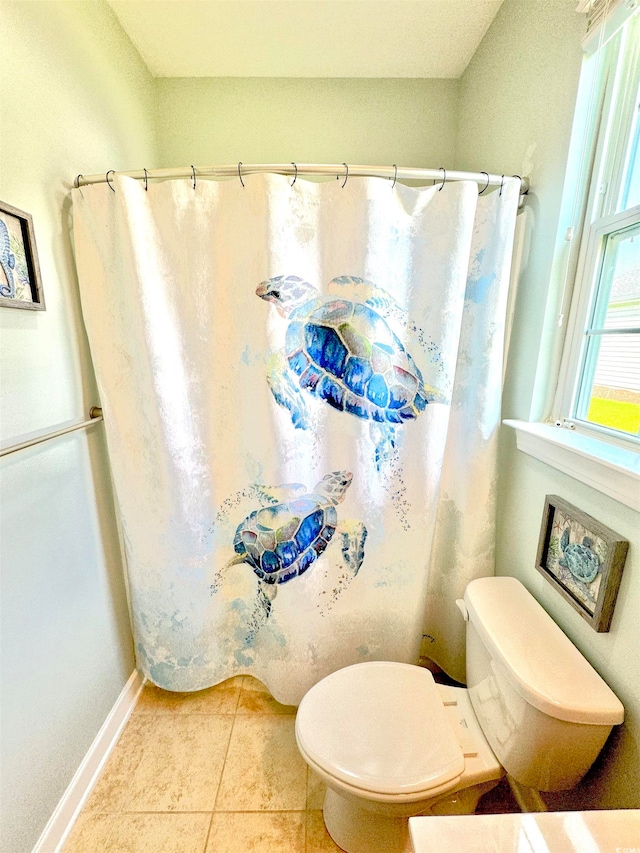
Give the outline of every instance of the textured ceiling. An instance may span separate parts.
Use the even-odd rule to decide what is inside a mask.
[[[407,77],[458,78],[465,68],[504,0],[107,0],[154,77]]]

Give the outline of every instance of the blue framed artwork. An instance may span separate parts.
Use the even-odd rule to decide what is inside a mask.
[[[0,202],[0,306],[33,310],[45,310],[45,306],[38,261],[33,223],[31,215],[4,202]]]
[[[597,632],[607,632],[610,626],[623,569],[629,546],[629,541],[581,510],[556,495],[546,495],[536,562],[536,568]]]

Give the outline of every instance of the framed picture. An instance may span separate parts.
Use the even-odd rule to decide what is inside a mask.
[[[555,495],[547,495],[545,503],[536,561],[536,568],[597,632],[605,632],[609,630],[622,573],[630,542],[592,517]]]
[[[45,306],[36,249],[34,229],[31,215],[0,201],[0,306],[33,310],[44,310]]]

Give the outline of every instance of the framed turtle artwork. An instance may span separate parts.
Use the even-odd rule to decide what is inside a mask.
[[[0,202],[0,306],[33,310],[45,310],[36,246],[34,229],[31,215],[4,202]]]
[[[629,545],[629,541],[581,510],[556,495],[546,495],[536,561],[536,568],[597,632],[608,632],[610,625]]]

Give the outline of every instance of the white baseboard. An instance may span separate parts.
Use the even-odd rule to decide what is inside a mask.
[[[94,786],[104,766],[135,706],[145,680],[138,671],[134,670],[104,722],[65,792],[50,818],[34,848],[32,853],[59,853]]]

